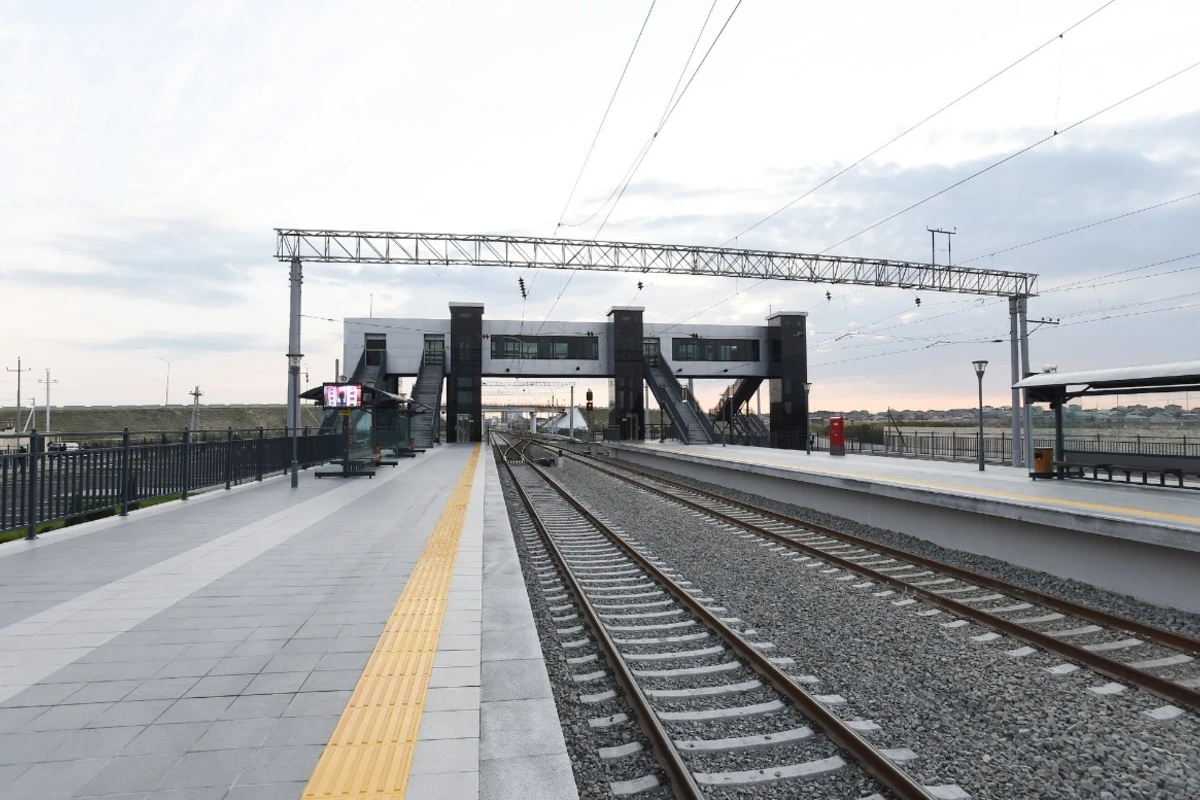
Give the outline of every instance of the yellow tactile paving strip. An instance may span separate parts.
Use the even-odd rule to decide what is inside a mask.
[[[399,800],[404,797],[421,718],[480,450],[478,444],[469,458],[394,609],[347,706],[302,794],[302,798],[362,798],[366,800]]]

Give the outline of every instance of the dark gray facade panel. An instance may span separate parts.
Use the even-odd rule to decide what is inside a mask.
[[[612,364],[614,372],[611,425],[620,424],[620,439],[644,439],[643,342],[643,310],[633,308],[614,308],[609,314],[611,321]]]
[[[454,443],[459,441],[482,442],[482,402],[481,389],[483,344],[482,333],[483,306],[451,305],[450,346],[450,366],[449,379],[446,390],[447,427],[447,442]],[[458,418],[461,414],[468,417],[468,438],[464,439],[459,435]]]
[[[803,385],[807,382],[806,315],[777,315],[768,320],[768,338],[770,345],[771,374],[779,377],[772,377],[769,382],[770,406],[770,430],[776,446],[802,449],[809,434],[809,418],[808,399]]]

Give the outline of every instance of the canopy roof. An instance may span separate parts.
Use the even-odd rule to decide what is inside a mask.
[[[1087,395],[1105,395],[1194,390],[1200,389],[1200,360],[1155,365],[1120,367],[1061,373],[1054,372],[1032,375],[1014,384],[1014,388],[1027,389],[1029,398],[1034,401],[1051,401],[1056,398],[1077,397]]]

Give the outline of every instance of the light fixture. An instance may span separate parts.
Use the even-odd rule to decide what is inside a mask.
[[[974,368],[978,377],[982,377],[989,362],[986,360],[977,360],[972,362]]]

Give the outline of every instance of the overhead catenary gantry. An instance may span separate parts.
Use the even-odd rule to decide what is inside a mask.
[[[449,266],[474,266],[647,273],[846,284],[1005,297],[1028,297],[1036,294],[1036,274],[885,259],[735,248],[506,236],[295,229],[277,229],[276,258],[282,261],[297,259],[309,262]]]
[[[1037,274],[887,259],[734,248],[512,236],[276,228],[276,259],[292,264],[292,317],[288,351],[293,362],[299,362],[301,262],[451,266],[471,266],[665,274],[870,286],[1009,298],[1011,324],[1012,384],[1030,373],[1026,319],[1027,298],[1037,295]],[[1025,448],[1014,448],[1014,467],[1033,456],[1029,413],[1025,409]],[[1017,389],[1012,389],[1014,443],[1020,437],[1020,398]],[[289,394],[289,424],[299,426],[299,407]]]

